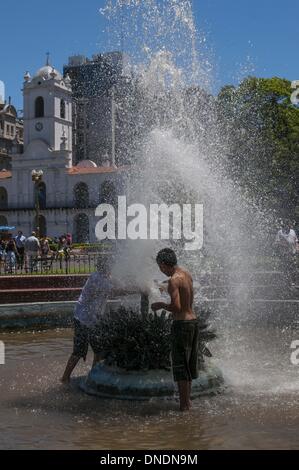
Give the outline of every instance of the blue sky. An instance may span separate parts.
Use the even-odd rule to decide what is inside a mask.
[[[224,84],[235,83],[248,73],[263,77],[280,76],[292,80],[299,79],[298,54],[296,48],[299,35],[299,0],[284,0],[283,2],[275,0],[193,0],[197,28],[205,31],[215,66],[215,90]],[[46,3],[40,0],[14,1],[1,2],[0,8],[2,44],[0,50],[0,79],[6,83],[6,98],[11,94],[13,102],[18,109],[22,108],[22,99],[21,90],[24,72],[28,69],[32,74],[45,63],[45,53],[50,50],[52,63],[61,70],[69,55],[80,53],[88,55],[107,50],[108,38],[105,32],[105,21],[98,11],[104,4],[105,0],[52,0]]]

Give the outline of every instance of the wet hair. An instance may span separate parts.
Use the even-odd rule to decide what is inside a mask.
[[[173,267],[177,265],[177,257],[175,253],[172,249],[166,248],[162,250],[157,254],[156,260],[158,264],[165,264],[166,266]]]

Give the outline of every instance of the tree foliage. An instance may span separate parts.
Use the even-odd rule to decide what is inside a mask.
[[[299,171],[299,109],[292,104],[290,98],[292,92],[291,83],[287,80],[275,77],[270,79],[251,77],[247,77],[238,87],[230,86],[223,87],[218,96],[217,103],[218,118],[224,144],[227,150],[227,169],[231,176],[247,190],[251,196],[272,209],[280,216],[295,219],[299,209],[298,189]]]

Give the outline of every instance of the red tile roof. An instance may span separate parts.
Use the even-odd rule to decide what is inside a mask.
[[[84,168],[72,167],[66,171],[71,175],[90,174],[98,174],[115,173],[119,172],[124,171],[130,167],[126,166],[128,167],[120,167],[116,168],[112,167],[105,167],[101,166],[103,167],[96,167]]]
[[[0,179],[4,179],[11,178],[12,174],[12,172],[10,171],[6,171],[6,170],[4,171],[0,171]]]
[[[127,166],[125,167],[121,167],[117,168],[111,167],[100,167],[82,168],[72,167],[67,170],[67,173],[70,175],[96,174],[106,174],[113,173],[122,172],[128,169],[129,167]],[[12,176],[12,172],[7,170],[3,171],[0,170],[0,179],[4,179],[11,178]]]

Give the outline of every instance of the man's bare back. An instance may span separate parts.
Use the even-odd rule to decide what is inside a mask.
[[[179,320],[184,321],[197,319],[193,311],[193,280],[190,273],[179,267],[177,267],[175,272],[169,281],[168,287],[168,291],[172,301],[179,305],[179,311],[174,311],[173,316],[174,320]]]
[[[178,266],[174,267],[169,281],[168,282],[168,292],[171,299],[171,303],[167,304],[163,302],[157,302],[152,305],[153,310],[165,309],[173,314],[173,319],[179,321],[195,320],[196,316],[193,311],[193,281],[190,273]]]

